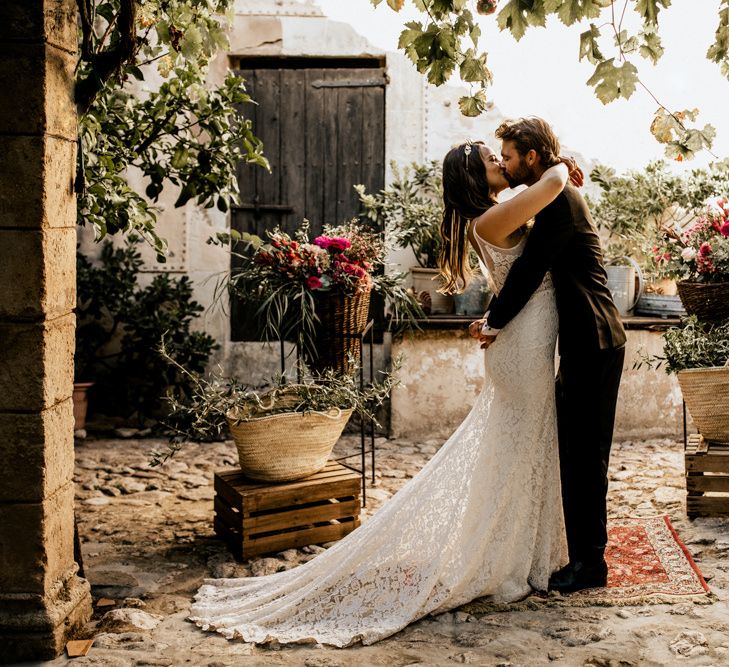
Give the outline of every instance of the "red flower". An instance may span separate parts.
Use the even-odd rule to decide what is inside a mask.
[[[320,236],[314,239],[314,244],[331,252],[338,253],[343,251],[351,247],[351,243],[348,239],[341,237],[334,237]]]
[[[707,242],[703,242],[705,243],[702,243],[699,249],[699,256],[703,258],[707,257],[709,255],[712,253],[712,246]]]
[[[318,277],[314,276],[309,276],[306,280],[306,287],[311,290],[318,289],[322,287],[322,281]]]
[[[728,237],[729,237],[729,220],[722,225],[720,232],[723,236]]]

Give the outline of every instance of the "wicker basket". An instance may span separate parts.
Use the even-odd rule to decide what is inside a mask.
[[[318,321],[315,335],[317,358],[306,360],[312,371],[321,372],[331,368],[341,373],[351,373],[353,364],[348,361],[350,355],[358,365],[361,360],[361,340],[359,336],[367,325],[371,291],[369,290],[350,296],[339,294],[325,294],[317,295],[315,306]]]
[[[705,283],[686,281],[679,281],[677,285],[678,293],[688,314],[697,316],[700,321],[715,322],[729,318],[729,282]]]
[[[729,442],[729,410],[725,404],[725,398],[729,393],[729,366],[690,369],[679,371],[677,375],[686,405],[696,426],[701,434],[707,440],[719,442]]]
[[[266,414],[274,408],[293,407],[298,401],[295,385],[291,385],[282,389],[274,390],[265,396],[271,400],[262,410],[256,406],[246,406],[232,410],[227,415],[229,427],[239,454],[240,467],[244,475],[252,479],[264,481],[289,481],[309,476],[324,468],[335,445],[352,413],[352,409],[343,410],[335,408],[327,412],[290,412]]]

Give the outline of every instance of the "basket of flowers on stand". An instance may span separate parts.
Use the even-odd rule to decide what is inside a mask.
[[[729,318],[729,197],[717,197],[709,200],[699,216],[683,227],[662,227],[659,241],[653,248],[654,258],[662,276],[676,279],[679,296],[688,314],[697,316],[701,321],[716,322]]]
[[[244,249],[234,251],[238,264],[227,281],[232,296],[250,304],[263,325],[264,336],[270,340],[294,340],[306,366],[317,373],[330,369],[350,373],[361,358],[361,335],[367,325],[371,292],[376,291],[390,305],[394,318],[414,322],[422,313],[415,299],[404,286],[404,274],[387,274],[382,270],[387,252],[382,236],[377,230],[354,221],[335,226],[325,226],[322,234],[312,240],[309,236],[309,224],[305,221],[292,236],[278,228],[268,232],[267,241],[258,237],[237,235],[236,239],[243,243]]]

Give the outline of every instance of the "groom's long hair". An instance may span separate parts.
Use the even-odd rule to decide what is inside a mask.
[[[469,221],[478,216],[497,203],[489,188],[486,178],[486,169],[478,149],[483,142],[467,142],[451,149],[446,155],[443,162],[443,188],[444,212],[440,228],[441,236],[441,248],[438,262],[443,284],[438,291],[445,294],[454,294],[462,292],[468,284],[472,271],[469,259],[469,251],[467,233]]]

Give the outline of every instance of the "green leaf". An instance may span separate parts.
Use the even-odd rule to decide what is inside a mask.
[[[460,65],[460,76],[463,81],[468,82],[480,82],[489,79],[489,74],[486,65],[486,57],[484,53],[479,57],[475,57],[474,51],[469,49]]]
[[[667,8],[671,5],[671,0],[636,0],[636,10],[643,19],[644,23],[650,25],[657,25],[659,11],[660,13],[661,8]]]
[[[484,91],[480,90],[472,96],[464,96],[460,98],[458,103],[462,114],[468,117],[475,117],[487,110],[487,99]]]
[[[568,26],[585,19],[595,18],[599,16],[603,8],[598,0],[545,0],[543,4],[545,13],[556,13],[561,21]]]
[[[478,42],[481,35],[481,29],[478,24],[474,24],[470,31],[470,37],[474,45],[474,48],[478,48]]]
[[[523,37],[530,22],[534,6],[533,0],[509,0],[497,16],[497,24],[502,31],[508,29],[512,34],[514,38],[518,41]]]
[[[398,48],[403,49],[411,45],[417,39],[423,35],[423,27],[421,23],[413,21],[405,24],[405,29],[401,32],[398,43]]]
[[[655,30],[649,29],[651,30],[645,30],[640,34],[641,42],[639,51],[642,56],[656,64],[662,56],[664,52],[661,42],[660,37]]]
[[[144,81],[144,75],[141,69],[135,65],[131,65],[126,67],[126,71],[130,74],[136,79],[140,81]]]
[[[586,58],[591,64],[596,64],[605,59],[599,48],[598,41],[600,34],[600,30],[595,24],[591,23],[590,30],[583,32],[580,36],[580,41],[579,60]]]
[[[441,58],[432,62],[428,71],[428,82],[434,85],[439,86],[449,79],[452,73],[455,68],[455,64],[453,60],[449,58]]]
[[[636,36],[629,36],[627,30],[621,30],[618,34],[614,36],[614,42],[616,47],[624,53],[631,53],[636,50],[638,46],[638,42]]]
[[[638,72],[635,66],[626,61],[619,68],[614,65],[614,58],[599,63],[592,76],[588,79],[587,84],[595,87],[596,96],[604,105],[620,97],[628,99],[634,93],[638,78]]]

